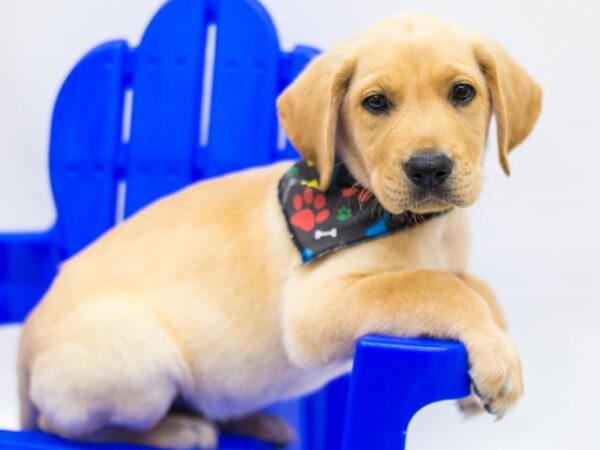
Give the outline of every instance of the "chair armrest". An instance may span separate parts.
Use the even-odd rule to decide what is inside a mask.
[[[46,232],[21,234],[0,234],[0,323],[21,321],[31,309],[39,300],[50,284],[56,272],[60,259],[58,247],[54,238],[54,234],[51,230]]]
[[[412,339],[377,336],[369,336],[360,340],[357,345],[353,370],[351,377],[342,448],[344,450],[361,450],[369,448],[380,450],[404,450],[407,428],[412,417],[423,407],[434,402],[465,397],[470,394],[470,381],[468,373],[467,353],[465,347],[457,342],[426,339]]]

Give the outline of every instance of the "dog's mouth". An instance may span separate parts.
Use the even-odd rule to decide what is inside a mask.
[[[407,211],[421,214],[443,212],[457,206],[462,206],[462,203],[449,197],[443,197],[441,198],[433,195],[416,198],[412,198],[403,201],[399,200],[394,200],[391,202],[388,200],[378,199],[381,206],[390,213],[395,214],[400,214]]]
[[[410,211],[421,214],[439,212],[445,211],[455,206],[463,206],[463,202],[447,188],[439,188],[437,189],[412,189],[407,192],[393,191],[389,189],[385,189],[377,196],[381,205],[392,214],[399,214],[405,211]]]
[[[447,192],[430,192],[426,193],[420,193],[415,195],[413,194],[408,204],[400,205],[405,209],[417,213],[428,213],[445,211],[455,206],[461,206],[460,202]]]
[[[410,194],[410,200],[411,206],[417,206],[432,203],[442,203],[451,206],[459,206],[459,201],[452,193],[450,189],[446,188],[439,188],[435,189],[414,189]]]

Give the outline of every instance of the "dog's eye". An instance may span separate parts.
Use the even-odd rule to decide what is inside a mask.
[[[455,85],[452,90],[451,96],[451,100],[453,104],[458,105],[466,105],[472,101],[476,94],[474,87],[468,84],[464,83],[460,83]]]
[[[390,105],[386,97],[380,94],[375,94],[367,97],[363,100],[362,104],[365,109],[374,114],[380,114],[385,112],[389,110]]]

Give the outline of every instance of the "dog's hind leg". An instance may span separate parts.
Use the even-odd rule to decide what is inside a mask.
[[[139,432],[122,429],[107,429],[93,435],[88,440],[98,442],[123,442],[150,446],[160,448],[179,450],[189,450],[193,449],[208,450],[216,449],[218,441],[218,431],[217,426],[207,419],[200,416],[169,413],[154,427],[146,431]]]
[[[30,358],[28,369],[30,376],[29,390],[25,394],[39,413],[36,424],[44,430],[72,439],[87,440],[103,430],[111,428],[122,428],[136,433],[155,429],[166,415],[174,399],[189,381],[188,369],[176,343],[155,315],[142,305],[105,300],[84,303],[58,322],[41,331],[42,336],[25,336],[35,342],[36,352]]]
[[[256,438],[271,443],[278,447],[284,447],[295,441],[295,433],[287,423],[280,417],[263,412],[257,412],[241,417],[219,422],[219,427],[222,432],[232,434]]]
[[[20,378],[19,383],[19,400],[20,424],[21,430],[33,430],[37,428],[38,413],[35,407],[28,397],[27,393],[28,387],[27,381]]]

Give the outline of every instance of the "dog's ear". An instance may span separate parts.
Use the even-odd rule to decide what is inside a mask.
[[[508,153],[529,135],[539,115],[541,109],[542,91],[538,84],[524,71],[503,48],[483,37],[479,37],[474,47],[474,54],[486,78],[491,95],[493,110],[496,117],[497,127],[498,147],[501,165],[505,173],[509,175]]]
[[[351,79],[355,64],[355,60],[346,46],[338,46],[316,57],[298,77],[278,98],[277,103],[280,122],[293,145],[305,159],[314,163],[319,174],[319,188],[324,191],[328,188],[331,181],[335,157],[335,144],[336,128],[342,99]]]

